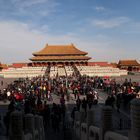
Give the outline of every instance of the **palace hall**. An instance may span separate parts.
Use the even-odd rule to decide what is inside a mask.
[[[76,48],[74,44],[66,45],[50,45],[46,44],[46,45],[42,50],[33,53],[33,57],[29,59],[33,62],[28,64],[30,65],[28,66],[39,66],[58,65],[74,65],[72,64],[81,65],[88,65],[88,60],[89,60],[92,58],[87,56],[88,53],[80,50]]]

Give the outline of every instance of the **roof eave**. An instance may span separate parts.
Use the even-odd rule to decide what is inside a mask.
[[[35,52],[31,54],[34,56],[38,56],[49,55],[87,55],[89,53],[81,51],[77,53],[60,53],[62,54],[58,53],[55,54],[51,53],[52,54],[48,53],[42,53],[40,50],[39,52]]]
[[[47,61],[52,60],[50,61],[55,60],[53,61],[58,60],[90,60],[92,58],[89,57],[87,58],[83,58],[79,59],[81,58],[73,59],[41,59],[37,58],[39,59],[30,58],[29,60],[34,61]]]

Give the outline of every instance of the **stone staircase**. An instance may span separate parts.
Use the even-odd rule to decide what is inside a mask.
[[[45,75],[47,77],[49,77],[50,73],[50,70],[51,66],[49,66],[46,68]]]
[[[78,76],[82,76],[81,75],[79,71],[75,65],[72,66],[74,70],[74,75]]]

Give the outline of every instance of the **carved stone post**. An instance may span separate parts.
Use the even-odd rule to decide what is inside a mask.
[[[38,132],[39,138],[39,140],[43,140],[42,129],[41,124],[41,120],[40,116],[36,115],[35,116],[35,128]]]
[[[106,107],[103,107],[101,114],[101,121],[100,136],[100,140],[104,140],[104,136],[107,131],[112,129],[112,108],[108,106],[104,106]]]
[[[73,121],[79,121],[80,119],[80,112],[79,111],[75,111],[75,120]]]
[[[19,111],[15,111],[11,113],[10,120],[10,127],[9,136],[9,140],[24,140],[23,126],[23,122],[22,113]]]
[[[91,109],[87,111],[87,122],[88,128],[90,125],[94,125],[95,121],[94,120],[94,111],[95,110]]]
[[[31,133],[34,140],[35,127],[34,122],[34,118],[33,114],[29,114],[25,115],[25,133]]]
[[[80,123],[86,122],[85,121],[85,115],[86,115],[84,110],[81,110],[80,113]]]
[[[42,140],[45,140],[45,135],[44,128],[43,117],[41,116],[39,116],[40,120],[40,124],[41,130]]]

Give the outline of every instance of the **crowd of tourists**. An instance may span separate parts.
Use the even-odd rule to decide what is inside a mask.
[[[43,76],[44,77],[35,77],[31,79],[28,78],[24,79],[20,79],[12,83],[5,89],[0,93],[1,97],[4,101],[7,99],[11,102],[8,107],[8,112],[5,118],[5,123],[8,129],[9,127],[10,115],[15,109],[23,111],[25,114],[29,113],[38,114],[42,115],[44,119],[44,125],[47,126],[51,125],[54,131],[59,131],[60,122],[64,123],[65,119],[65,113],[66,109],[65,104],[65,100],[69,101],[72,94],[74,97],[76,102],[76,106],[75,110],[80,110],[81,106],[86,112],[88,106],[90,108],[94,105],[98,104],[99,95],[99,91],[100,93],[105,92],[109,95],[105,102],[105,105],[109,105],[113,107],[116,106],[119,112],[120,106],[123,103],[125,107],[133,98],[139,97],[139,93],[140,87],[138,83],[132,81],[127,79],[121,84],[116,82],[116,80],[103,77],[104,78],[97,77],[77,76],[61,77],[51,78]],[[54,94],[60,97],[60,104],[56,104],[53,98],[52,94]],[[84,99],[79,98],[84,94]],[[53,105],[51,106],[46,102],[49,102]],[[72,118],[74,118],[73,115],[72,113]]]
[[[53,100],[52,95],[52,91],[54,90],[54,86],[51,82],[53,82],[47,78],[43,77],[36,77],[32,79],[20,79],[12,83],[4,90],[2,94],[5,95],[4,99],[2,100],[6,101],[7,98],[10,102],[9,106],[8,107],[8,111],[5,117],[4,116],[4,121],[7,128],[7,133],[8,135],[8,131],[10,122],[10,115],[13,111],[18,110],[22,111],[24,115],[29,113],[42,115],[44,120],[44,124],[46,127],[51,125],[54,130],[55,131],[59,131],[59,125],[61,121],[64,122],[65,118],[65,101],[64,94],[61,94],[60,97],[60,104],[56,104]],[[52,105],[47,104],[47,102],[51,102]]]
[[[108,94],[108,98],[106,100],[105,105],[109,105],[113,107],[116,107],[118,112],[119,112],[119,110],[121,106],[126,110],[129,112],[130,110],[130,101],[135,98],[140,98],[140,86],[138,82],[135,82],[130,79],[125,79],[121,84],[114,79],[110,79],[106,78],[108,79],[104,79],[104,81],[100,82],[100,84],[99,89]]]
[[[37,77],[30,79],[29,78],[25,79],[20,79],[12,83],[5,89],[4,89],[3,93],[4,94],[0,93],[0,99],[4,99],[3,100],[7,99],[11,100],[20,101],[26,105],[27,98],[30,102],[32,103],[30,103],[32,107],[36,105],[34,104],[36,103],[39,110],[41,107],[41,100],[47,101],[51,101],[53,102],[52,94],[55,94],[59,96],[63,96],[68,102],[72,94],[73,94],[79,109],[79,104],[81,104],[80,97],[81,95],[85,95],[88,106],[90,107],[94,104],[97,104],[99,96],[97,90],[99,90],[108,94],[108,98],[106,100],[105,104],[113,106],[114,103],[116,103],[118,107],[121,101],[125,104],[129,104],[130,100],[134,98],[139,97],[139,93],[140,87],[139,83],[133,82],[129,79],[130,80],[126,79],[125,80],[122,84],[118,83],[115,79],[111,79],[103,77],[104,78],[97,77],[77,76],[78,77],[72,76],[68,76],[70,77],[61,77],[51,78],[41,77]]]

